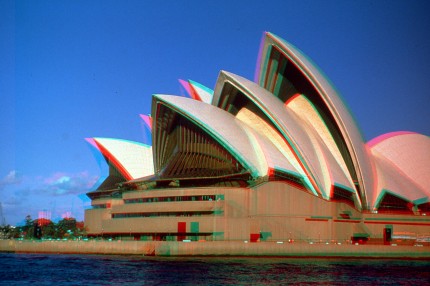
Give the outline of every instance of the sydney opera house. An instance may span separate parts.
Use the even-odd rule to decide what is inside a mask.
[[[137,240],[198,241],[281,241],[389,243],[392,239],[413,240],[430,237],[430,140],[428,136],[404,131],[385,134],[365,143],[355,122],[334,87],[313,62],[294,46],[274,34],[265,33],[260,49],[255,81],[221,70],[213,90],[193,81],[180,81],[190,97],[159,94],[153,95],[151,115],[141,115],[142,120],[152,132],[151,145],[112,138],[91,138],[87,140],[109,165],[109,173],[95,190],[87,194],[91,201],[91,208],[85,211],[85,223],[88,235]]]

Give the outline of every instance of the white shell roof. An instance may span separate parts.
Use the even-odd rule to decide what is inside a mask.
[[[348,169],[344,160],[332,135],[315,106],[309,101],[305,95],[297,95],[288,102],[286,104],[286,108],[292,110],[300,120],[306,123],[309,129],[313,129],[318,137],[322,140],[329,150],[332,155],[344,174],[348,179],[353,186],[352,178],[349,173]]]
[[[375,191],[369,195],[371,209],[377,209],[386,192],[388,192],[404,199],[412,203],[423,203],[428,202],[429,194],[422,189],[412,180],[398,169],[397,167],[376,151],[372,152],[377,176],[377,185]]]
[[[261,176],[262,171],[259,167],[261,165],[258,158],[252,148],[251,143],[247,135],[241,127],[237,120],[231,115],[211,105],[198,101],[183,97],[168,95],[154,95],[153,109],[161,101],[168,107],[185,116],[199,126],[214,138],[227,150],[236,157],[237,160],[255,176]],[[156,113],[155,118],[159,117]]]
[[[353,182],[347,166],[333,137],[317,109],[305,95],[298,94],[285,103],[258,84],[231,73],[221,71],[214,91],[194,81],[179,81],[196,100],[172,95],[153,95],[152,115],[157,119],[159,103],[180,114],[201,128],[227,150],[251,173],[254,178],[267,175],[273,170],[280,170],[301,178],[310,191],[327,199],[331,198],[333,186],[340,186],[354,193],[356,201],[363,204],[363,208],[376,209],[387,192],[417,205],[430,201],[430,137],[410,132],[396,132],[383,135],[365,144],[359,131],[351,115],[333,86],[316,65],[297,48],[273,34],[266,33],[257,64],[257,76],[259,83],[263,82],[271,50],[273,46],[296,66],[315,89],[334,119],[333,123],[339,128],[358,178],[358,182]],[[118,170],[128,181],[153,175],[155,171],[152,146],[130,141],[110,138],[94,138],[89,140]],[[245,106],[234,116],[228,112],[218,108],[224,85],[228,82],[239,90],[263,112],[271,122],[267,122]],[[148,127],[152,128],[152,117],[144,115],[142,118]],[[358,183],[361,193],[356,192],[354,183]]]
[[[306,176],[299,162],[298,162],[291,149],[286,143],[284,139],[276,131],[273,127],[254,113],[246,108],[242,108],[235,117],[244,123],[243,124],[253,132],[259,135],[258,139],[265,155],[266,159],[270,168],[286,172],[302,178]]]
[[[342,187],[356,194],[357,203],[361,201],[356,193],[355,186],[340,152],[330,132],[316,109],[309,100],[308,101],[304,95],[298,95],[286,104],[286,109],[293,111],[302,130],[304,130],[311,143],[311,146],[315,149],[319,164],[322,171],[326,195],[329,196],[331,187],[337,185]]]
[[[209,105],[212,101],[213,95],[213,90],[197,82],[190,80],[186,81],[179,78],[179,82],[186,91],[193,99],[203,101],[201,102],[209,103]]]
[[[373,188],[373,180],[372,163],[367,154],[367,151],[361,134],[354,120],[335,89],[316,65],[310,60],[298,49],[284,40],[271,33],[266,33],[259,61],[257,65],[257,70],[258,77],[261,83],[266,68],[265,66],[270,51],[270,47],[275,46],[290,60],[299,67],[303,74],[311,83],[316,89],[334,117],[337,125],[338,125],[346,144],[354,164],[358,179],[358,183],[361,190],[361,196],[363,203],[367,203],[366,192]]]
[[[271,93],[257,84],[246,79],[228,72],[222,71],[219,76],[214,94],[214,99],[213,104],[218,104],[224,84],[228,82],[235,86],[253,101],[274,123],[278,127],[294,150],[303,166],[307,171],[307,178],[312,178],[315,184],[310,183],[325,199],[329,199],[332,188],[336,183],[355,193],[355,188],[347,170],[345,165],[339,155],[334,158],[328,154],[336,148],[333,143],[321,137],[321,130],[317,130],[315,126],[321,126],[321,122],[317,121],[318,116],[304,118],[299,116],[293,108],[284,105],[284,103]],[[313,122],[308,122],[309,118],[313,118]]]
[[[301,170],[294,166],[269,139],[262,135],[251,128],[245,123],[241,122],[240,124],[247,134],[251,141],[255,152],[260,159],[261,163],[267,166],[265,176],[270,169],[282,171],[288,173],[297,177],[301,177]]]
[[[315,195],[318,190],[321,194],[323,188],[320,183],[315,177],[320,176],[319,172],[310,170],[309,161],[304,157],[306,153],[302,151],[303,148],[307,148],[307,146],[301,146],[295,142],[297,139],[292,136],[292,133],[305,135],[303,131],[300,129],[292,115],[288,113],[284,107],[283,102],[281,101],[271,93],[257,84],[237,75],[225,71],[221,71],[218,78],[214,93],[214,96],[212,104],[218,106],[222,90],[225,83],[228,82],[237,88],[250,98],[273,122],[278,127],[289,144],[294,150],[300,164],[303,164],[302,168],[307,175],[304,179],[308,186]]]
[[[154,95],[154,99],[158,102],[162,101],[167,106],[184,115],[198,125],[215,139],[239,161],[244,167],[249,169],[254,178],[267,175],[269,168],[278,168],[281,170],[285,170],[293,174],[299,173],[280,153],[276,147],[263,136],[255,132],[242,122],[227,112],[212,105],[182,97],[169,95]]]
[[[419,200],[420,204],[430,197],[430,138],[424,135],[408,132],[394,132],[382,135],[368,142],[368,146],[377,164],[378,186],[376,190],[372,193],[373,205],[379,200],[383,189],[389,190],[393,193],[398,194],[408,200],[413,201]]]
[[[148,176],[154,174],[152,151],[152,147],[141,143],[126,140],[110,138],[93,138],[103,155],[108,157],[126,179],[130,180]]]
[[[152,119],[151,115],[148,115],[140,114],[140,116],[143,121],[149,130],[152,130]]]
[[[190,85],[199,96],[202,101],[209,104],[212,102],[213,94],[213,90],[197,82],[190,80],[189,81]]]

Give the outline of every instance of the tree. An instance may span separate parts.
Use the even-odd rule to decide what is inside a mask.
[[[27,215],[25,218],[25,228],[29,228],[33,226],[33,221],[31,217],[31,215]]]
[[[41,218],[34,220],[34,224],[33,222],[34,227],[36,227],[40,228],[40,233],[38,238],[55,238],[55,225],[51,220],[44,218]]]
[[[24,238],[28,239],[33,238],[34,234],[34,223],[31,217],[31,215],[27,215],[25,218],[25,224],[23,228],[22,228],[24,236]]]
[[[22,237],[26,239],[31,239],[35,238],[39,239],[76,238],[81,237],[86,235],[85,227],[83,222],[77,222],[75,218],[65,218],[61,220],[57,223],[55,223],[50,220],[45,218],[41,218],[33,220],[29,214],[25,218],[25,222],[24,226],[13,228],[9,230],[4,229],[0,227],[0,238],[4,236],[8,233],[8,237],[18,238]]]
[[[12,236],[11,235],[12,230],[10,225],[3,225],[5,226],[0,226],[0,239],[8,239]]]
[[[76,219],[74,218],[64,218],[57,223],[57,234],[59,238],[69,237],[70,236],[74,236],[76,232],[77,229],[76,224]]]

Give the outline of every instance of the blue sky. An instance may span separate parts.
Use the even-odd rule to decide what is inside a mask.
[[[253,80],[260,40],[264,31],[275,33],[299,48],[319,66],[338,89],[355,118],[367,141],[383,133],[406,130],[430,135],[430,38],[427,33],[430,29],[430,4],[424,1],[207,1],[6,1],[0,0],[0,200],[7,223],[15,224],[23,220],[27,213],[36,219],[39,211],[47,210],[54,220],[69,212],[79,220],[83,220],[83,210],[88,204],[84,194],[89,191],[100,175],[99,167],[84,137],[111,137],[137,141],[145,140],[143,124],[138,114],[150,114],[151,95],[155,93],[181,94],[178,79],[192,79],[213,89],[220,70],[226,70]]]

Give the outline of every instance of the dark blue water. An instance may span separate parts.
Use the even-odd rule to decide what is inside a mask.
[[[311,284],[330,285],[393,285],[430,285],[430,261],[416,260],[391,260],[323,259],[259,258],[163,258],[128,256],[62,255],[18,254],[0,253],[0,285],[292,285],[296,284],[303,285]]]

